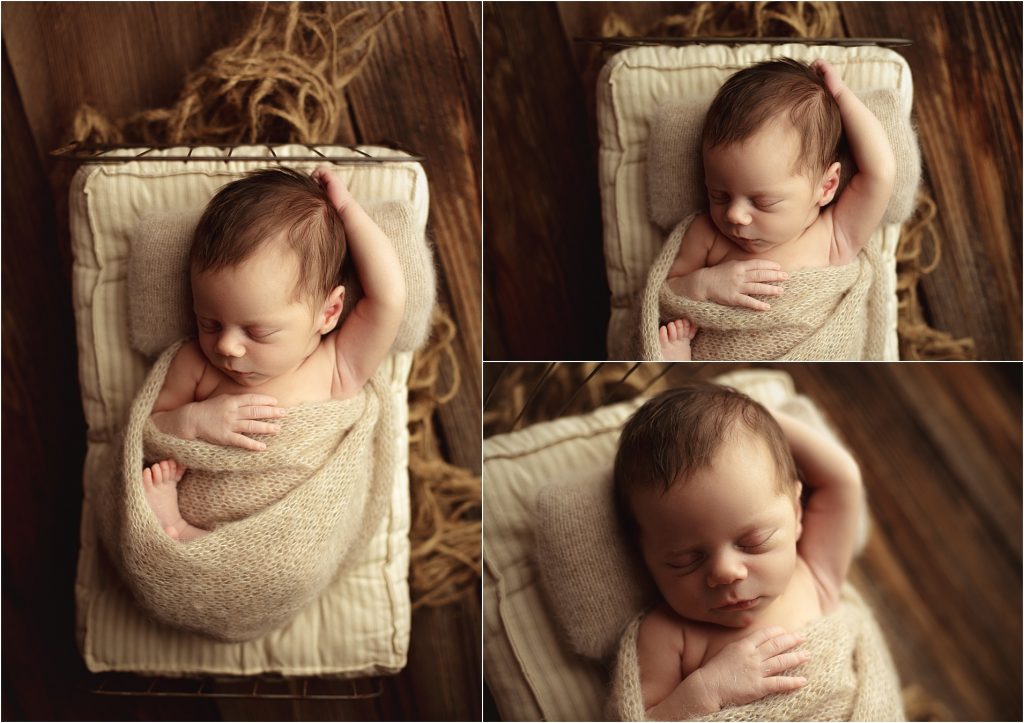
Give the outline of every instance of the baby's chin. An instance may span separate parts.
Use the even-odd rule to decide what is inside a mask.
[[[258,387],[266,383],[270,379],[264,375],[255,372],[245,373],[233,372],[226,369],[221,369],[222,373],[238,385],[251,388]]]
[[[721,610],[701,608],[684,610],[678,609],[674,606],[670,606],[681,617],[697,622],[705,623],[723,627],[741,629],[749,627],[758,621],[771,601],[763,597],[758,599],[756,604],[744,610]]]

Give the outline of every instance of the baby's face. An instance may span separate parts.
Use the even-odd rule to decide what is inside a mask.
[[[797,562],[796,543],[799,535],[798,502],[792,497],[778,493],[775,481],[776,471],[766,444],[747,433],[736,433],[735,439],[725,441],[709,467],[693,474],[689,480],[676,483],[663,495],[643,491],[632,500],[635,517],[640,528],[640,544],[644,560],[667,604],[683,618],[737,628],[749,626],[787,588]]]
[[[817,219],[821,207],[831,201],[835,191],[827,187],[828,172],[819,182],[813,182],[805,175],[794,172],[794,162],[800,150],[800,139],[794,127],[787,122],[777,120],[769,122],[747,140],[704,150],[705,179],[709,198],[710,217],[720,232],[748,253],[763,253],[778,245],[797,238]],[[834,164],[835,180],[838,185],[838,164]]]
[[[309,305],[294,297],[298,259],[290,249],[273,241],[266,244],[240,265],[219,270],[192,274],[193,297],[200,345],[207,359],[237,384],[255,387],[295,370],[317,347],[320,341],[319,319]]]

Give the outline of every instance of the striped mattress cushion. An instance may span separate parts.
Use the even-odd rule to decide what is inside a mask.
[[[76,174],[70,190],[70,220],[73,257],[73,293],[83,405],[88,428],[79,562],[76,583],[76,641],[91,671],[125,671],[164,676],[207,674],[246,675],[259,674],[359,676],[399,672],[405,665],[410,629],[408,583],[410,512],[408,490],[407,383],[412,353],[395,354],[385,363],[394,413],[402,432],[395,440],[394,490],[390,508],[362,558],[349,574],[332,582],[321,598],[285,627],[260,639],[244,643],[222,643],[159,625],[140,612],[100,546],[93,511],[98,480],[135,393],[148,370],[149,360],[129,345],[126,272],[133,234],[141,218],[156,212],[201,207],[219,187],[253,169],[272,165],[272,155],[310,155],[304,146],[233,148],[232,156],[265,156],[268,161],[152,161],[163,155],[184,155],[186,148],[146,153],[148,160],[84,165]],[[413,205],[417,228],[425,230],[428,207],[426,179],[421,165],[413,162],[338,166],[355,197],[369,201],[401,200]],[[342,148],[320,148],[326,156],[363,156]],[[227,149],[198,148],[192,154],[227,156]],[[398,155],[388,149],[362,148],[369,154]],[[114,154],[132,157],[142,149],[127,149]],[[312,169],[317,163],[289,163],[295,167]]]

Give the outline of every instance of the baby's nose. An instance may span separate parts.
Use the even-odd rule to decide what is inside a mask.
[[[729,223],[740,225],[748,225],[752,220],[748,211],[739,203],[733,203],[728,208],[726,212],[726,216]]]
[[[245,348],[236,335],[225,332],[220,335],[217,342],[216,349],[219,354],[226,357],[240,357],[245,355]]]
[[[745,579],[746,575],[746,569],[742,562],[736,557],[732,556],[721,556],[713,561],[708,574],[708,583],[709,587],[715,587],[723,585],[728,585]]]

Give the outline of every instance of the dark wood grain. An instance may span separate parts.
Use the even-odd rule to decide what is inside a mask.
[[[861,463],[873,529],[867,547],[854,564],[849,577],[868,600],[884,631],[904,688],[915,688],[928,707],[909,711],[951,720],[1019,720],[1021,705],[1021,499],[1022,489],[1021,364],[907,363],[879,364],[779,364],[793,378],[798,391],[812,398]],[[734,369],[770,366],[749,364],[648,364],[636,372],[641,386],[668,370],[649,391],[653,392],[695,377],[705,379]],[[507,382],[520,376],[531,392],[547,365],[508,365],[485,374],[485,390],[496,385],[484,415],[511,403],[518,414],[521,396],[510,397]],[[602,398],[610,386],[631,368],[625,364],[610,364],[589,384],[601,386],[596,395],[578,394],[577,399]],[[525,417],[528,422],[544,420],[562,405],[541,391]],[[589,373],[591,366],[560,373],[576,382],[557,391],[564,399]],[[553,376],[542,386],[559,388]]]
[[[602,357],[609,300],[604,274],[595,152],[587,140],[584,94],[555,6],[549,3],[486,3],[484,13],[485,197],[484,310],[487,321],[484,356],[489,359],[581,359]]]
[[[465,421],[478,419],[481,399],[479,385],[480,337],[480,194],[479,85],[475,86],[472,71],[462,69],[467,58],[479,53],[479,37],[473,44],[472,29],[479,24],[479,7],[470,4],[409,3],[382,28],[377,49],[361,73],[347,88],[359,140],[389,139],[424,156],[431,195],[429,228],[441,268],[441,300],[457,324],[456,354],[463,381],[456,397],[438,411],[453,462],[479,471],[480,447],[478,429]]]
[[[74,579],[85,443],[70,297],[70,259],[65,202],[73,166],[52,160],[46,153],[67,140],[72,111],[85,100],[113,118],[173,104],[188,72],[246,28],[260,3],[3,3],[3,155],[3,376],[4,582],[3,719],[87,719],[214,720],[225,718],[323,720],[479,719],[480,672],[479,603],[475,600],[415,613],[408,669],[384,681],[384,694],[375,700],[316,703],[100,697],[89,692],[93,680],[74,646]],[[480,249],[480,8],[472,3],[430,3],[407,7],[387,23],[362,77],[348,88],[349,111],[337,142],[393,142],[424,155],[431,196],[429,232],[436,245],[441,299],[460,328],[455,350],[457,369],[445,369],[442,385],[458,373],[462,383],[458,396],[438,413],[437,423],[446,454],[456,463],[479,471]],[[326,7],[329,12],[344,12],[358,4]],[[383,13],[387,6],[371,5],[370,13]]]
[[[599,257],[601,207],[597,193],[570,192],[565,167],[588,175],[598,154],[594,117],[595,80],[602,55],[592,46],[573,42],[572,37],[601,35],[603,19],[613,11],[639,32],[666,15],[689,12],[695,3],[532,3],[528,10],[503,2],[485,10],[494,20],[486,30],[485,155],[485,359],[603,359],[608,297],[604,271],[592,265]],[[936,270],[921,280],[920,295],[926,319],[937,329],[975,340],[978,359],[1021,360],[1021,7],[1019,3],[862,3],[837,4],[846,35],[865,37],[895,36],[913,39],[913,45],[896,49],[907,59],[915,79],[915,115],[923,157],[925,184],[938,205],[937,233],[942,242],[942,258]],[[587,229],[590,256],[582,258],[578,241],[566,228]],[[555,164],[539,171],[537,163]]]
[[[934,325],[959,337],[974,337],[979,359],[1021,359],[1021,5],[1017,3],[938,3],[843,3],[842,14],[850,35],[896,35],[911,38],[915,44],[897,49],[908,61],[914,77],[914,112],[922,155],[925,182],[938,207],[937,223],[942,244],[942,261],[936,270],[922,279],[922,295]]]

